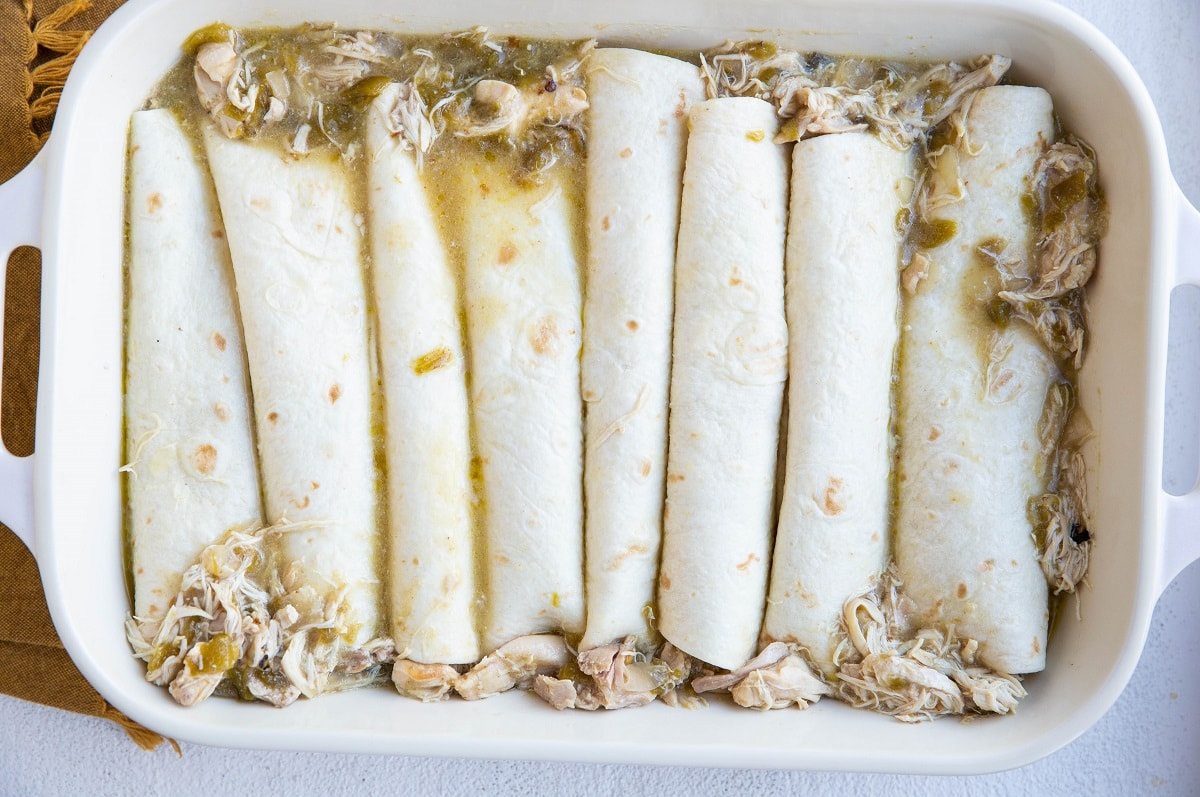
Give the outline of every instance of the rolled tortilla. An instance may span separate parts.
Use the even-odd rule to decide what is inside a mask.
[[[688,107],[704,98],[697,67],[673,58],[630,49],[597,49],[586,62],[589,97],[587,180],[588,289],[584,307],[583,397],[586,403],[585,454],[587,627],[580,649],[587,649],[646,632],[645,608],[653,603],[662,533],[675,249],[687,132]]]
[[[503,159],[469,158],[458,164],[467,326],[471,355],[471,400],[482,483],[486,537],[487,613],[483,638],[487,653],[518,637],[549,631],[582,634],[584,621],[582,503],[582,429],[579,356],[582,299],[573,202],[560,169],[552,169],[537,186],[517,183]]]
[[[1048,389],[1058,370],[1030,327],[1017,321],[1001,326],[990,320],[988,309],[1000,285],[1000,273],[976,251],[982,245],[1001,248],[1025,262],[1034,232],[1021,207],[1036,160],[1055,135],[1051,101],[1045,90],[1005,85],[980,90],[969,105],[964,135],[934,163],[930,195],[931,216],[954,223],[954,237],[928,251],[928,273],[906,305],[900,373],[899,422],[900,440],[896,560],[905,593],[917,603],[920,623],[954,627],[956,634],[980,641],[979,659],[995,671],[1024,674],[1044,668],[1048,613],[1047,585],[1038,563],[1027,502],[1046,490],[1037,429]]]
[[[785,478],[764,627],[764,638],[804,645],[815,665],[834,672],[833,654],[840,638],[839,623],[845,601],[867,589],[886,563],[889,545],[891,452],[890,436],[892,369],[898,333],[900,236],[895,225],[905,189],[911,192],[907,154],[888,146],[867,131],[815,137],[796,143],[793,153],[786,263],[789,342],[788,429]]]
[[[415,90],[409,85],[392,84],[375,99],[367,118],[369,233],[372,256],[380,364],[384,394],[390,552],[389,594],[391,631],[398,657],[424,663],[471,663],[481,657],[472,606],[475,600],[474,546],[471,508],[469,416],[457,281],[449,265],[417,167],[417,149],[404,133],[399,113]]]
[[[130,478],[128,486],[135,614],[144,624],[159,621],[179,590],[181,574],[198,559],[204,547],[221,539],[227,530],[261,524],[262,516],[243,339],[236,312],[232,268],[211,182],[193,147],[170,110],[141,111],[132,115],[129,223],[130,278],[125,412]]]
[[[208,126],[203,136],[229,240],[248,355],[267,518],[281,529],[279,578],[305,620],[320,616],[334,633],[333,649],[360,647],[379,632],[380,592],[376,570],[377,528],[377,479],[372,432],[372,379],[370,374],[362,237],[346,170],[332,154],[315,152],[297,159],[267,146],[227,139]]]
[[[666,513],[659,589],[660,631],[677,648],[710,664],[730,670],[740,666],[754,654],[763,614],[772,535],[775,475],[783,385],[787,373],[783,259],[787,194],[787,162],[784,148],[772,142],[778,125],[773,106],[755,98],[725,98],[702,102],[691,109],[676,269]]]

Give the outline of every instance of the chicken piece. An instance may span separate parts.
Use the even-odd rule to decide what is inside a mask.
[[[540,634],[520,637],[505,644],[484,658],[469,671],[454,681],[454,687],[460,696],[468,700],[488,698],[517,686],[524,686],[538,675],[556,674],[572,659],[571,653],[562,637],[554,634]]]
[[[739,683],[752,672],[759,669],[773,666],[785,658],[791,652],[789,646],[782,642],[773,642],[765,647],[757,656],[738,669],[730,672],[696,678],[691,683],[693,689],[698,693],[721,690],[727,690]]]
[[[802,656],[792,653],[772,666],[754,670],[730,690],[734,701],[739,705],[760,710],[783,709],[794,703],[802,710],[831,692],[829,687],[817,677]]]
[[[663,703],[674,708],[684,708],[689,709],[706,707],[706,701],[697,695],[694,690],[688,682],[693,670],[693,659],[670,643],[666,642],[659,652],[658,656],[666,665],[679,674],[678,682],[676,686],[663,692],[661,699]]]
[[[205,643],[197,643],[188,652],[184,659],[184,665],[177,675],[170,683],[168,689],[173,698],[181,705],[190,707],[210,696],[224,678],[226,669],[211,669],[206,673],[202,653]]]
[[[587,688],[582,690],[575,685],[586,703],[590,697],[607,710],[644,705],[653,701],[660,694],[674,689],[682,680],[683,672],[672,667],[660,659],[648,659],[635,649],[636,637],[631,635],[620,642],[591,649],[580,654],[578,660],[579,672],[592,677],[592,684],[583,684]]]
[[[197,52],[193,72],[199,100],[223,134],[231,139],[244,135],[245,127],[239,116],[243,118],[254,110],[259,89],[257,84],[247,86],[245,74],[245,64],[230,42],[210,42],[201,46]]]
[[[577,691],[574,683],[567,679],[560,679],[545,675],[538,675],[533,682],[533,690],[537,695],[557,710],[580,708],[577,704]]]
[[[459,674],[452,666],[444,664],[423,664],[406,659],[398,659],[393,663],[392,680],[398,692],[405,697],[417,699],[423,702],[435,702],[447,699],[454,686]]]
[[[554,67],[548,67],[546,81],[520,89],[506,82],[489,79],[479,81],[474,87],[473,100],[475,120],[467,124],[458,134],[465,137],[479,137],[502,133],[513,139],[520,139],[528,129],[537,125],[579,127],[581,114],[589,107],[586,93],[581,87],[558,84]]]

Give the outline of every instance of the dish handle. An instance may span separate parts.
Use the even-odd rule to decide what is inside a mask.
[[[39,154],[26,168],[0,187],[0,219],[5,220],[0,226],[0,263],[6,263],[14,250],[20,246],[39,246],[41,242],[45,161],[45,154]],[[11,454],[0,439],[0,520],[34,552],[33,497],[33,470],[34,456],[17,457]],[[0,271],[0,329],[2,329],[5,283]],[[0,370],[3,366],[2,349],[0,345]]]
[[[1200,558],[1200,487],[1195,487],[1181,497],[1165,494],[1164,543],[1159,564],[1159,590],[1160,594],[1183,569]],[[1178,222],[1175,259],[1175,279],[1172,287],[1185,284],[1200,286],[1200,212],[1193,206],[1180,189],[1176,186],[1178,215]]]

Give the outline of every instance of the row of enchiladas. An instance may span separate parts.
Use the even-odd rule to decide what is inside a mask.
[[[1082,286],[1094,266],[1099,207],[1095,167],[1084,144],[1059,138],[1050,98],[1039,88],[999,85],[994,59],[925,84],[918,124],[899,137],[854,105],[870,88],[812,84],[810,63],[789,76],[772,50],[768,70],[734,47],[697,65],[664,55],[614,48],[582,49],[578,75],[552,65],[532,83],[486,75],[470,84],[459,124],[429,110],[416,81],[375,82],[354,149],[311,149],[300,129],[285,150],[245,135],[241,104],[284,118],[302,80],[277,73],[256,84],[242,37],[200,46],[193,70],[204,111],[158,108],[133,114],[130,151],[127,465],[134,604],[128,635],[151,678],[188,705],[220,688],[278,705],[391,675],[402,694],[479,697],[522,683],[558,707],[613,708],[728,688],[740,703],[766,709],[834,695],[910,719],[969,710],[1008,712],[1024,692],[1015,675],[1043,669],[1052,590],[1070,589],[1084,574],[1088,536],[1069,380],[1082,353]],[[530,176],[481,142],[556,126],[576,130],[578,147]],[[336,59],[378,63],[378,41],[365,34],[334,40]]]

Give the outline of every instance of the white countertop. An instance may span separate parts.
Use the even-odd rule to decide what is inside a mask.
[[[121,794],[359,794],[368,793],[421,794],[654,794],[807,793],[1003,794],[1166,795],[1200,794],[1200,596],[1200,565],[1193,564],[1166,590],[1155,611],[1147,644],[1132,681],[1114,707],[1087,733],[1058,752],[1023,769],[997,775],[943,778],[432,759],[424,758],[245,752],[185,745],[180,759],[166,746],[151,754],[140,751],[111,723],[0,696],[0,795]],[[1151,0],[1136,4],[1113,0],[1061,0],[1107,34],[1129,58],[1142,77],[1159,109],[1175,176],[1193,204],[1200,205],[1200,8],[1198,0]],[[1180,385],[1168,386],[1168,455],[1169,484],[1182,484],[1179,473],[1197,461],[1196,431],[1200,424],[1200,395],[1184,396]],[[1200,342],[1200,304],[1173,320]],[[1200,394],[1200,347],[1186,383]]]

